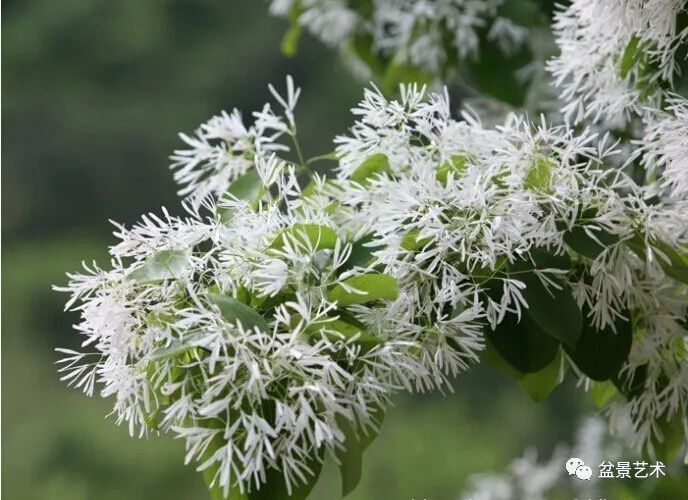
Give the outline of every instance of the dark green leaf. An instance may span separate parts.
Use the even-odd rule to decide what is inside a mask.
[[[362,162],[351,175],[351,180],[358,183],[365,185],[368,180],[374,176],[386,172],[390,172],[390,167],[388,159],[386,155],[382,153],[378,153],[373,155],[372,155]]]
[[[329,293],[329,300],[338,302],[338,305],[343,307],[348,305],[365,303],[380,299],[395,300],[399,291],[397,282],[393,277],[386,274],[372,273],[352,277],[341,282],[357,291],[349,291],[341,285],[336,285]]]
[[[368,235],[353,243],[351,253],[347,261],[340,269],[340,271],[348,270],[357,267],[367,267],[373,259],[373,252],[382,248],[381,246],[370,245],[375,239],[373,235]]]
[[[523,106],[531,80],[523,78],[517,78],[518,71],[533,61],[533,57],[529,48],[525,46],[510,55],[505,55],[496,42],[483,38],[480,45],[481,54],[477,60],[469,64],[477,88],[482,92],[516,107]]]
[[[160,281],[167,279],[174,279],[185,269],[190,257],[190,252],[177,250],[164,250],[158,252],[150,257],[143,266],[130,272],[127,278],[136,282],[141,283]]]
[[[617,376],[620,370],[627,359],[630,352],[632,340],[632,327],[630,321],[619,319],[615,320],[616,333],[608,326],[602,330],[597,330],[590,325],[585,325],[575,349],[564,347],[577,367],[592,380],[601,381],[609,380]]]
[[[612,377],[611,381],[618,390],[626,399],[630,400],[640,395],[644,391],[647,378],[647,371],[648,365],[644,364],[634,369],[631,376],[625,370],[623,374],[619,373]]]
[[[527,27],[531,27],[538,21],[540,14],[539,6],[532,0],[504,0],[499,6],[497,10],[498,17],[505,18],[520,26]]]
[[[507,362],[487,336],[485,340],[485,348],[481,351],[480,356],[481,362],[485,362],[489,366],[497,372],[520,381],[526,375]]]
[[[657,240],[651,240],[650,245],[655,248],[654,257],[667,275],[676,280],[684,283],[688,283],[688,250],[678,251],[673,247],[664,242]],[[629,247],[643,260],[647,260],[647,252],[645,238],[637,233],[634,237],[626,241]],[[657,251],[661,252],[664,256],[657,255]]]
[[[548,335],[533,321],[527,315],[523,315],[519,324],[515,314],[507,314],[503,321],[499,324],[495,330],[487,329],[487,336],[490,341],[502,358],[518,371],[525,373],[534,373],[540,371],[553,361],[557,354],[559,347],[559,342],[554,338]]]
[[[551,286],[547,289],[536,274],[526,269],[534,267],[538,269],[568,269],[570,261],[566,255],[555,255],[540,249],[531,249],[531,255],[533,262],[521,261],[509,265],[509,271],[511,276],[523,282],[526,286],[522,293],[528,305],[527,314],[543,331],[571,347],[575,346],[580,336],[583,323],[582,315],[575,300],[566,285],[561,285],[561,289],[556,289]]]
[[[264,332],[270,332],[269,325],[263,316],[247,305],[232,297],[216,294],[208,294],[208,301],[218,306],[224,319],[233,324],[240,322],[244,329],[257,328]]]
[[[597,241],[588,235],[584,227],[576,226],[564,234],[564,242],[576,252],[591,259],[595,259],[605,248],[618,242],[619,237],[605,231],[596,231],[590,227],[589,231],[596,237]]]

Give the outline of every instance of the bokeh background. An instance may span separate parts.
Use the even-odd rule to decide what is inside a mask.
[[[183,464],[183,443],[166,436],[133,439],[107,416],[111,402],[83,396],[57,381],[54,347],[75,345],[78,337],[69,330],[76,317],[62,311],[65,297],[51,290],[51,284],[65,283],[64,272],[79,270],[81,260],[105,262],[107,246],[114,243],[108,219],[132,224],[140,213],[179,206],[166,157],[181,143],[176,133],[191,130],[221,109],[241,108],[246,119],[269,98],[267,82],[281,84],[288,73],[304,88],[298,112],[301,140],[310,156],[330,151],[332,137],[350,124],[349,111],[363,91],[337,57],[306,36],[295,59],[284,58],[278,44],[287,24],[268,16],[266,2],[246,0],[19,0],[3,1],[2,34],[2,266],[2,495],[8,500],[100,500],[143,499],[190,500],[207,498],[201,476]],[[513,381],[480,367],[458,380],[453,393],[398,397],[387,416],[384,431],[364,456],[363,480],[351,500],[398,498],[457,499],[471,473],[502,470],[532,444],[547,458],[556,441],[570,442],[582,414],[593,410],[567,382],[544,404],[534,404]],[[312,495],[316,499],[337,498],[339,487],[336,468],[330,463]]]

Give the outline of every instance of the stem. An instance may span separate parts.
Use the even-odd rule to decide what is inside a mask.
[[[297,131],[295,126],[293,130],[294,131],[290,135],[291,138],[295,148],[299,162],[301,166],[306,167],[306,163],[303,156],[299,143],[297,139]]]
[[[316,156],[309,159],[306,162],[307,165],[319,161],[338,161],[338,157],[336,156],[335,152],[325,154]]]

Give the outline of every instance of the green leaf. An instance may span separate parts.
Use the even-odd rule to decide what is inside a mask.
[[[593,382],[589,392],[590,397],[597,408],[603,408],[618,392],[615,385],[610,381],[605,381],[603,382]]]
[[[248,494],[242,494],[238,488],[230,488],[228,497],[224,495],[224,489],[219,485],[217,479],[211,487],[213,480],[218,472],[219,464],[216,462],[211,465],[202,471],[202,475],[205,483],[209,491],[211,500],[249,500]],[[203,462],[211,458],[215,452],[225,444],[224,440],[221,433],[214,436],[203,453],[202,457],[200,461]],[[221,429],[225,427],[225,423],[218,419],[204,420],[203,427]]]
[[[403,238],[401,244],[402,248],[408,251],[413,251],[421,249],[426,245],[431,242],[432,242],[432,238],[427,237],[423,238],[419,238],[421,230],[419,229],[413,229],[406,234]]]
[[[296,55],[298,48],[298,44],[302,34],[302,27],[299,19],[304,10],[301,0],[294,0],[288,14],[289,24],[289,28],[283,37],[281,43],[281,50],[285,56],[292,57]]]
[[[527,315],[547,334],[571,347],[575,346],[580,337],[583,326],[583,320],[581,312],[569,289],[565,286],[558,290],[552,288],[548,291],[537,276],[532,274],[518,277],[526,286],[522,293],[528,305]]]
[[[302,484],[292,485],[292,492],[289,496],[282,472],[279,470],[271,468],[266,471],[266,481],[259,489],[251,491],[248,496],[249,500],[276,500],[280,499],[299,500],[305,500],[311,492],[318,480],[322,470],[323,450],[324,446],[318,452],[308,459],[306,464],[310,470],[310,473],[306,473],[307,477],[306,482]]]
[[[257,207],[259,201],[265,192],[265,187],[261,178],[255,168],[251,168],[232,182],[226,192],[233,197],[248,202],[253,208]],[[233,210],[228,208],[221,209],[221,221],[228,222],[231,218],[233,214]]]
[[[673,247],[666,243],[656,240],[653,244],[656,250],[657,250],[665,255],[669,262],[663,257],[658,255],[655,251],[655,255],[661,266],[666,274],[674,279],[682,282],[688,284],[688,251],[684,251],[680,253]]]
[[[543,331],[571,347],[575,346],[580,336],[583,324],[582,314],[576,302],[568,288],[564,284],[560,290],[552,287],[548,290],[534,272],[527,270],[533,266],[529,261],[521,261],[509,265],[509,270],[513,277],[523,282],[527,287],[521,291],[528,305],[527,314]],[[531,249],[531,256],[537,269],[568,269],[570,262],[566,255],[555,255],[540,249]]]
[[[540,9],[537,3],[532,0],[504,0],[499,6],[497,10],[497,16],[503,18],[507,18],[517,25],[525,27],[532,27],[538,20],[540,16]]]
[[[680,252],[670,245],[660,240],[652,239],[649,244],[655,249],[654,253],[654,257],[667,275],[676,280],[688,284],[688,250]],[[646,260],[647,256],[645,238],[637,233],[634,237],[626,241],[628,245],[641,259]],[[658,255],[657,251],[661,252],[665,257]]]
[[[550,188],[551,178],[551,171],[553,166],[553,161],[548,158],[538,158],[528,172],[524,180],[524,188],[535,191],[546,191]]]
[[[256,328],[269,334],[270,328],[264,317],[247,305],[232,297],[216,294],[208,294],[208,301],[218,306],[224,319],[233,324],[240,322],[243,328],[247,329]]]
[[[375,240],[374,235],[368,235],[353,243],[351,253],[344,265],[339,268],[339,272],[344,271],[357,267],[366,267],[374,260],[373,252],[382,248],[382,246],[368,245]]]
[[[495,330],[487,329],[487,337],[503,359],[520,372],[527,373],[536,373],[543,369],[555,359],[559,349],[559,342],[547,334],[531,319],[526,315],[522,315],[520,324],[514,314],[507,314],[503,321],[499,324]]]
[[[576,252],[591,259],[595,259],[606,248],[618,242],[619,237],[603,230],[595,230],[592,226],[588,229],[595,237],[599,241],[595,241],[582,226],[576,226],[564,234],[564,242]]]
[[[485,339],[485,347],[480,354],[480,360],[485,363],[497,372],[520,381],[526,375],[517,369],[504,359],[497,349],[487,336]]]
[[[189,334],[191,335],[186,335],[182,338],[173,340],[166,346],[162,346],[157,348],[151,353],[150,360],[155,361],[166,359],[177,356],[185,352],[194,347],[193,344],[200,336],[199,334]]]
[[[625,49],[621,59],[620,73],[622,78],[626,78],[633,67],[639,61],[643,54],[643,52],[640,46],[640,40],[637,36],[633,35]]]
[[[497,43],[482,37],[480,45],[480,57],[469,64],[475,85],[480,91],[515,107],[522,106],[525,102],[526,97],[530,84],[530,79],[518,78],[519,70],[533,61],[532,51],[526,45],[506,56]]]
[[[358,438],[362,451],[365,451],[372,443],[376,438],[384,420],[385,414],[385,409],[382,407],[377,405],[373,405],[372,411],[368,412],[377,424],[378,430],[368,426],[363,433],[359,434]]]
[[[544,401],[550,394],[560,383],[560,376],[561,358],[558,352],[554,359],[544,368],[538,372],[525,374],[519,383],[521,387],[534,401],[539,402]]]
[[[680,413],[677,413],[669,418],[666,414],[662,415],[656,422],[661,435],[652,434],[650,439],[652,447],[654,450],[654,458],[666,462],[673,460],[682,448],[684,441],[684,430],[683,420]]]
[[[190,258],[190,252],[177,250],[162,250],[151,256],[143,266],[130,272],[127,276],[128,279],[139,283],[146,283],[160,281],[167,279],[176,279],[180,273],[184,270]]]
[[[227,192],[237,198],[248,202],[255,203],[259,200],[266,189],[260,176],[255,168],[251,168],[232,182],[229,187]]]
[[[612,377],[611,382],[628,401],[641,395],[644,391],[647,378],[648,364],[643,364],[633,370],[632,374],[629,375],[628,371],[624,371],[623,374],[619,373]]]
[[[376,51],[374,47],[374,39],[372,35],[366,32],[359,32],[354,35],[349,48],[371,71],[376,76],[380,78],[382,77],[385,71],[385,63]]]
[[[315,248],[316,250],[331,249],[335,247],[338,238],[336,232],[332,229],[326,226],[314,224],[295,224],[281,233],[280,233],[271,244],[271,247],[280,250],[284,247],[286,240],[291,244],[294,240],[309,247]]]
[[[468,167],[468,162],[466,156],[456,155],[452,155],[449,161],[445,161],[438,169],[436,173],[436,179],[441,183],[446,185],[450,172],[454,179],[460,179],[465,173]]]
[[[632,327],[630,321],[619,319],[615,321],[616,332],[609,326],[600,331],[589,325],[585,325],[575,349],[565,346],[566,350],[577,367],[587,376],[593,380],[598,381],[609,380],[618,375],[630,352],[632,341]]]
[[[363,450],[355,431],[352,428],[348,420],[341,416],[337,416],[338,427],[341,429],[345,436],[343,444],[343,449],[336,450],[336,455],[340,464],[340,471],[342,479],[342,496],[345,497],[353,491],[360,481],[362,473],[362,456]]]
[[[328,322],[309,326],[304,332],[310,336],[315,336],[323,334],[327,336],[332,342],[341,339],[347,341],[357,335],[355,343],[361,345],[366,352],[375,346],[383,343],[383,340],[369,333],[360,325],[355,325],[342,319],[337,319]]]
[[[298,50],[298,46],[302,33],[302,28],[300,24],[294,22],[289,28],[283,37],[280,46],[283,54],[288,57],[294,57]]]
[[[337,302],[339,306],[344,307],[349,305],[365,303],[380,299],[395,300],[398,296],[399,290],[397,282],[393,277],[386,274],[371,273],[352,277],[345,280],[341,283],[356,290],[357,291],[348,291],[345,287],[340,284],[336,285],[329,293],[329,300]]]
[[[354,171],[351,175],[351,180],[360,184],[366,185],[368,180],[374,176],[383,173],[391,171],[388,158],[385,154],[381,153],[372,155],[362,162]]]
[[[398,90],[400,84],[410,84],[415,83],[419,85],[428,85],[432,83],[433,79],[432,75],[426,72],[417,66],[406,63],[396,63],[392,62],[387,66],[381,85],[383,92],[387,94],[392,94]]]

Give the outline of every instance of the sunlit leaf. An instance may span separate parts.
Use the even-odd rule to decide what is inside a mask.
[[[346,287],[339,284],[334,287],[329,293],[329,300],[337,302],[339,306],[344,306],[365,303],[381,299],[394,300],[398,297],[399,290],[397,282],[392,276],[385,274],[371,273],[352,277],[347,279],[342,282]],[[354,288],[356,290],[350,290],[346,288]]]
[[[154,254],[145,262],[143,266],[130,272],[127,277],[131,280],[139,283],[143,283],[161,281],[167,279],[175,279],[182,273],[189,261],[190,255],[190,251],[174,250],[163,250]]]
[[[389,161],[386,155],[382,153],[378,153],[373,155],[372,155],[363,161],[353,172],[349,178],[353,181],[365,185],[366,181],[376,175],[387,172],[390,172],[390,168]]]
[[[519,383],[521,387],[534,401],[539,402],[544,401],[550,394],[560,383],[560,374],[561,360],[558,354],[547,366],[538,372],[525,374]]]
[[[271,247],[277,249],[283,249],[286,240],[290,242],[295,241],[314,249],[318,250],[329,249],[334,249],[338,238],[336,232],[332,229],[326,226],[315,224],[295,224],[278,235],[272,243]]]

